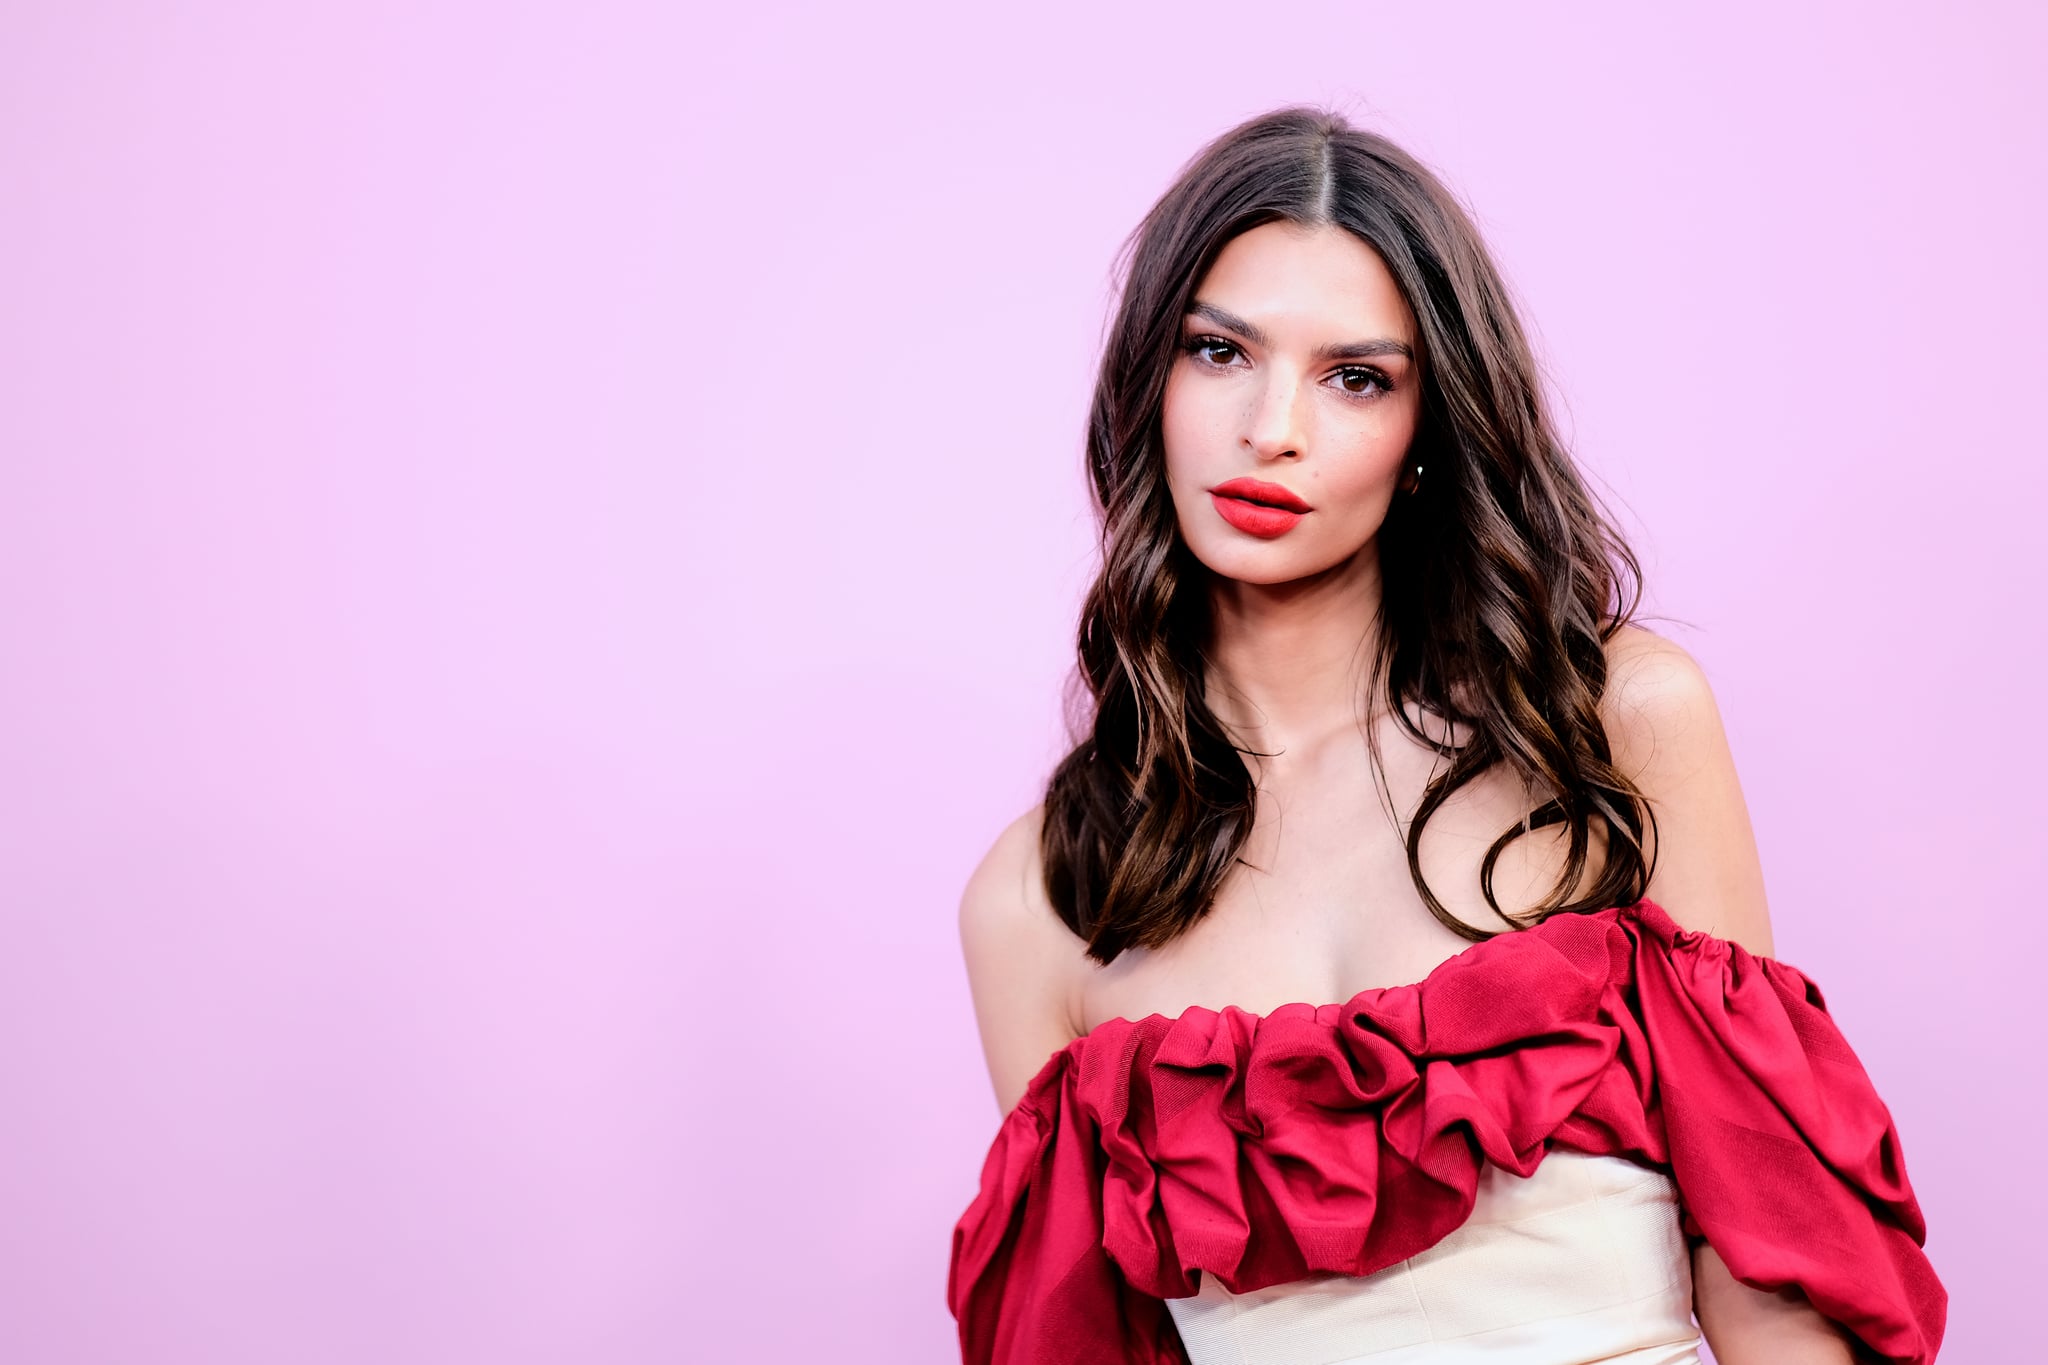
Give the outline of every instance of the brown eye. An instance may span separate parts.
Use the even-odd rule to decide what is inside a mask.
[[[1346,392],[1359,397],[1378,396],[1372,391],[1375,387],[1379,395],[1390,390],[1392,386],[1383,373],[1367,367],[1348,367],[1340,373]]]
[[[1234,355],[1237,350],[1234,344],[1220,338],[1211,336],[1197,336],[1189,339],[1183,343],[1183,349],[1202,359],[1207,363],[1220,366],[1226,363],[1228,355]],[[1210,353],[1221,351],[1227,353],[1225,361],[1215,360]]]

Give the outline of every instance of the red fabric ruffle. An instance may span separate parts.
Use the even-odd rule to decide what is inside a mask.
[[[1364,1276],[1429,1248],[1471,1214],[1483,1160],[1528,1176],[1552,1147],[1627,1157],[1672,1173],[1693,1235],[1704,1235],[1740,1281],[1770,1291],[1790,1284],[1887,1362],[1932,1362],[1943,1333],[1948,1296],[1923,1252],[1925,1229],[1892,1119],[1812,982],[1794,967],[1678,924],[1649,899],[1593,913],[1555,915],[1531,929],[1475,943],[1416,984],[1364,991],[1342,1005],[1287,1004],[1262,1017],[1233,1007],[1108,1021],[1052,1056],[1002,1123],[984,1163],[979,1191],[954,1230],[946,1299],[958,1322],[964,1365],[1187,1365],[1165,1298],[1195,1295],[1199,1270],[1237,1294],[1325,1271]]]

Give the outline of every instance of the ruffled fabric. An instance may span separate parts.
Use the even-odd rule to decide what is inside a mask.
[[[1945,1326],[1947,1294],[1923,1252],[1926,1231],[1892,1119],[1812,982],[1790,965],[1679,925],[1652,900],[1593,913],[1553,916],[1532,929],[1475,943],[1416,984],[1364,991],[1341,1005],[1288,1004],[1262,1017],[1233,1007],[1107,1021],[1050,1058],[1004,1121],[985,1159],[978,1193],[954,1229],[947,1293],[966,1364],[1188,1365],[1164,1299],[1193,1296],[1204,1273],[1238,1294],[1322,1272],[1366,1275],[1428,1249],[1472,1213],[1482,1161],[1528,1176],[1553,1147],[1638,1160],[1674,1176],[1692,1236],[1706,1238],[1740,1281],[1768,1291],[1791,1285],[1886,1362],[1932,1362]]]

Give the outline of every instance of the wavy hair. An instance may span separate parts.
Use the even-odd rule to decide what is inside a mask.
[[[1432,915],[1469,941],[1495,936],[1452,915],[1427,885],[1418,858],[1424,824],[1453,793],[1499,762],[1548,799],[1493,841],[1479,871],[1485,901],[1517,930],[1560,912],[1584,912],[1641,899],[1649,880],[1642,836],[1649,803],[1613,762],[1598,706],[1608,677],[1605,644],[1632,616],[1642,596],[1641,565],[1576,472],[1544,407],[1535,361],[1500,275],[1460,203],[1424,164],[1388,140],[1325,110],[1290,106],[1250,120],[1209,143],[1190,161],[1120,250],[1121,298],[1101,357],[1085,445],[1098,518],[1100,569],[1085,599],[1068,702],[1070,751],[1048,780],[1040,840],[1046,889],[1058,914],[1103,964],[1130,946],[1163,946],[1206,914],[1253,828],[1254,776],[1204,697],[1209,574],[1180,537],[1164,470],[1160,413],[1185,314],[1206,271],[1231,238],[1267,222],[1340,226],[1373,248],[1399,285],[1420,327],[1421,413],[1406,463],[1426,469],[1418,492],[1395,499],[1377,536],[1383,591],[1367,695],[1378,693],[1406,732],[1451,762],[1431,779],[1405,836],[1410,875]],[[1491,886],[1495,861],[1516,837],[1559,822],[1570,827],[1568,865],[1542,903],[1522,916],[1502,911]],[[1427,736],[1406,711],[1408,703],[1468,730],[1462,745]],[[1606,837],[1600,874],[1579,900],[1567,899],[1589,862],[1595,819]],[[1383,772],[1374,727],[1366,727],[1375,774]]]

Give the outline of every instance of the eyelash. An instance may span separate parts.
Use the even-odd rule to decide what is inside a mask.
[[[1241,348],[1226,339],[1211,335],[1197,335],[1182,341],[1182,350],[1192,355],[1205,367],[1220,369],[1229,367],[1203,358],[1202,353],[1221,347],[1241,354]],[[1348,398],[1370,402],[1392,391],[1394,387],[1387,375],[1374,367],[1351,365],[1342,367],[1340,373],[1348,374],[1355,373],[1364,375],[1378,385],[1380,392],[1373,394],[1347,389],[1342,390]]]

